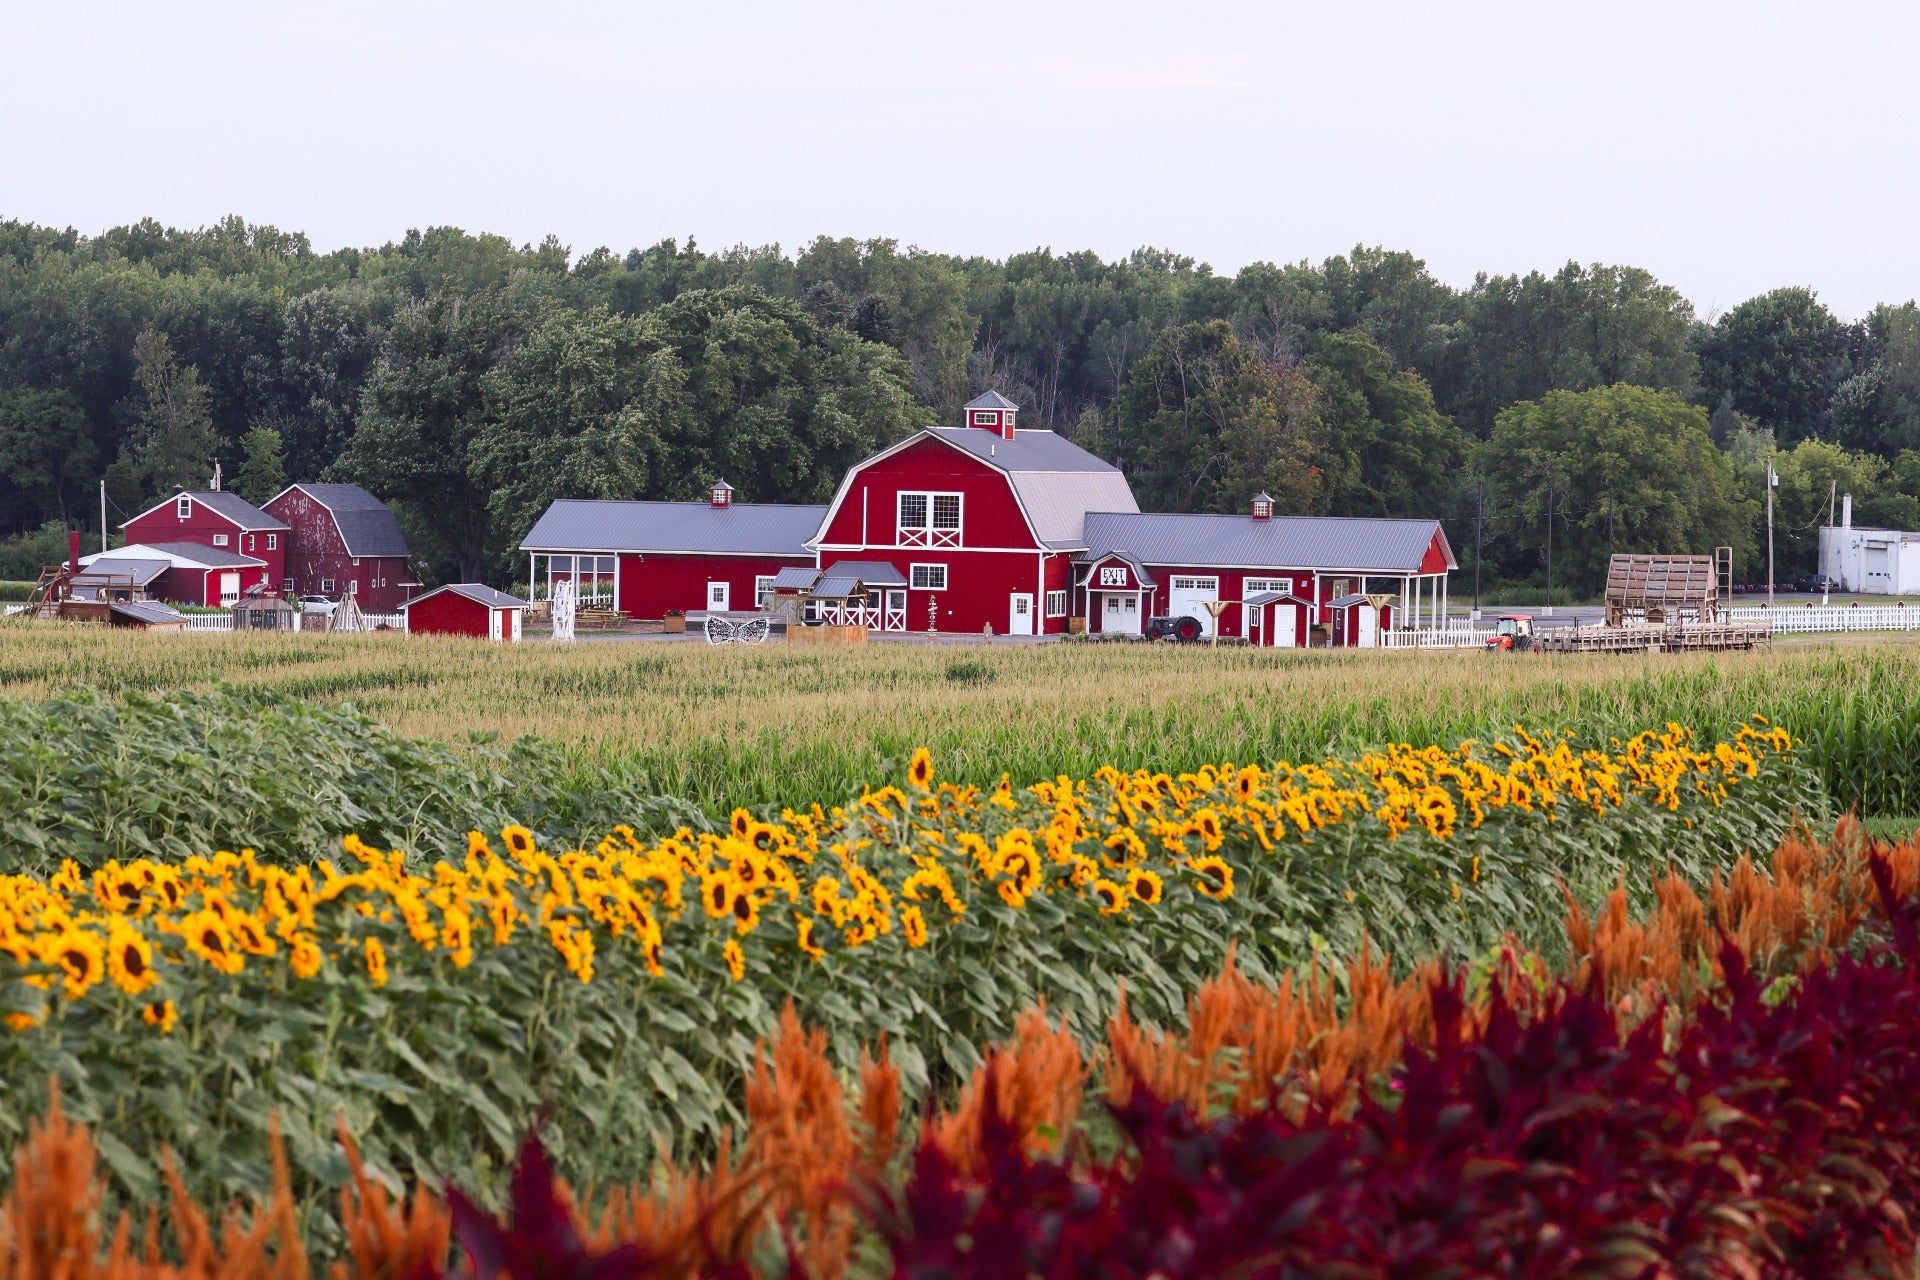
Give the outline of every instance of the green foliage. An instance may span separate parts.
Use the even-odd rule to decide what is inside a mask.
[[[1699,344],[1701,393],[1708,404],[1728,403],[1734,411],[1776,434],[1784,442],[1819,434],[1825,421],[1827,405],[1846,365],[1842,326],[1808,288],[1780,288],[1743,302],[1719,318]]]
[[[1580,591],[1596,591],[1605,581],[1607,557],[1614,552],[1709,552],[1721,544],[1733,546],[1736,566],[1750,565],[1752,502],[1739,492],[1729,459],[1712,444],[1705,413],[1669,392],[1618,384],[1585,392],[1558,391],[1502,411],[1481,454],[1481,466],[1501,502],[1507,536],[1541,553],[1527,557],[1534,564],[1543,559],[1550,497],[1556,580]]]
[[[66,563],[69,552],[69,528],[58,520],[47,522],[34,532],[0,540],[0,579],[31,583],[38,580],[43,568]]]
[[[176,486],[193,489],[207,486],[212,472],[218,441],[208,403],[208,393],[195,366],[178,362],[167,334],[148,329],[137,336],[134,344],[135,378],[141,397],[131,441],[136,468],[149,493],[166,493]]]
[[[281,433],[271,427],[257,426],[248,431],[242,442],[244,458],[229,487],[243,498],[256,505],[263,504],[286,488],[287,478]]]
[[[0,527],[69,516],[77,505],[82,507],[99,466],[91,429],[79,404],[65,391],[0,390],[0,478]]]
[[[1350,332],[1332,336],[1305,362],[1308,374],[1320,391],[1327,455],[1328,497],[1325,509],[1342,516],[1429,517],[1441,510],[1465,453],[1465,441],[1455,424],[1436,410],[1428,384],[1415,372],[1394,368],[1391,356],[1363,334]]]

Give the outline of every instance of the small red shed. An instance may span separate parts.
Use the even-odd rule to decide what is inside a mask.
[[[1329,642],[1336,647],[1381,647],[1380,635],[1391,627],[1392,596],[1384,594],[1350,594],[1331,601],[1326,607],[1331,629]]]
[[[1252,596],[1241,602],[1247,617],[1247,634],[1251,645],[1267,647],[1305,647],[1309,636],[1311,603],[1296,597],[1289,591],[1267,591]]]
[[[452,584],[433,589],[401,605],[406,630],[413,634],[444,634],[487,638],[497,642],[518,643],[522,638],[522,624],[526,602],[481,584]]]

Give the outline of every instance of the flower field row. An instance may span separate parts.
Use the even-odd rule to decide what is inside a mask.
[[[1700,894],[1670,876],[1654,881],[1643,912],[1621,886],[1591,921],[1576,904],[1565,919],[1567,962],[1505,946],[1465,965],[1433,957],[1400,978],[1366,955],[1271,984],[1248,977],[1234,961],[1189,993],[1184,1016],[1164,1031],[1141,1027],[1122,1006],[1090,1041],[1036,1008],[941,1102],[915,1142],[902,1141],[903,1081],[884,1041],[854,1063],[788,1011],[748,1059],[741,1140],[694,1167],[653,1169],[645,1183],[584,1197],[555,1185],[538,1149],[525,1156],[504,1218],[430,1185],[396,1203],[342,1135],[331,1149],[346,1171],[333,1237],[344,1242],[335,1280],[447,1275],[453,1237],[479,1270],[577,1280],[615,1268],[636,1277],[787,1275],[790,1256],[815,1280],[861,1275],[1157,1274],[1174,1280],[1246,1273],[1784,1276],[1911,1275],[1920,1213],[1920,1131],[1907,1104],[1920,1077],[1920,842],[1875,846],[1844,822],[1829,843],[1788,838],[1763,870],[1744,857]],[[115,1146],[56,1114],[21,1146],[0,1225],[18,1274],[85,1280],[156,1280],[179,1275],[124,1227],[109,1246],[98,1207]],[[167,1213],[188,1275],[309,1280],[291,1170],[282,1165],[253,1216],[229,1216],[222,1233],[178,1190]]]

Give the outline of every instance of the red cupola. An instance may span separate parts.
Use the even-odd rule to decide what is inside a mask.
[[[965,426],[994,431],[1007,441],[1015,439],[1015,422],[1018,406],[997,391],[989,390],[964,406]]]
[[[1273,513],[1273,498],[1263,491],[1251,499],[1251,508],[1250,512],[1252,520],[1261,521],[1270,520]]]
[[[710,490],[709,498],[710,508],[730,508],[733,490],[723,479],[715,483]]]

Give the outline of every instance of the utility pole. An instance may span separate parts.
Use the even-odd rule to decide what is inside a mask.
[[[1774,501],[1773,492],[1778,482],[1778,477],[1774,467],[1773,456],[1770,451],[1767,461],[1767,474],[1766,487],[1767,509],[1768,575],[1768,607],[1772,608],[1774,604],[1775,576],[1773,517]]]
[[[1818,570],[1822,586],[1822,606],[1826,607],[1829,603],[1831,576],[1827,562],[1832,558],[1830,554],[1823,554]],[[1823,552],[1832,546],[1836,536],[1833,528],[1834,518],[1834,508],[1837,492],[1837,478],[1830,481],[1830,508],[1826,542]]]
[[[1545,616],[1553,616],[1552,576],[1552,529],[1554,514],[1554,486],[1553,477],[1550,471],[1548,478],[1548,495],[1546,541],[1546,603],[1544,611]]]
[[[105,553],[110,549],[108,544],[109,540],[107,516],[107,500],[104,477],[99,485],[101,528],[101,553]]]

